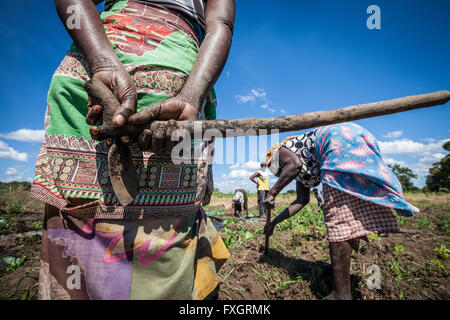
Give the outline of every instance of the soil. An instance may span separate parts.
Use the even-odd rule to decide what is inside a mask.
[[[309,300],[321,299],[333,291],[333,280],[327,242],[324,236],[310,232],[307,240],[296,234],[291,229],[275,233],[270,239],[269,251],[267,255],[263,254],[265,236],[261,235],[248,240],[237,248],[234,246],[230,247],[231,257],[218,273],[222,279],[219,299],[229,300],[252,299],[290,300],[294,299]],[[358,252],[353,251],[352,256],[351,282],[353,299],[372,300],[427,299],[450,299],[450,279],[444,270],[428,270],[425,263],[437,258],[435,248],[443,244],[449,249],[450,237],[444,234],[420,229],[409,225],[401,229],[409,233],[392,234],[387,237],[370,238],[361,242]],[[366,283],[371,274],[367,268],[373,265],[379,266],[381,277],[381,289],[369,289]],[[230,229],[251,230],[264,227],[265,221],[245,222],[227,225]],[[431,220],[440,211],[426,210],[420,213]],[[399,273],[393,272],[389,266],[398,261],[401,269]],[[395,247],[404,248],[402,252],[396,252]],[[450,266],[448,260],[444,263],[448,271]]]
[[[250,236],[247,240],[239,240],[228,246],[231,256],[219,271],[220,283],[219,300],[290,299],[314,300],[324,298],[333,288],[328,243],[325,235],[314,228],[308,228],[307,234],[300,234],[292,229],[275,232],[270,241],[268,254],[263,255],[264,237],[261,232],[266,220],[251,219],[243,221],[235,220],[219,230],[225,240],[231,231],[249,232]],[[430,299],[450,299],[449,259],[440,261],[435,248],[444,245],[450,249],[450,235],[435,228],[437,216],[450,213],[448,205],[424,208],[418,217],[410,218],[409,222],[401,225],[402,230],[409,233],[393,234],[388,237],[373,237],[361,242],[359,251],[352,254],[352,279],[353,298],[365,300]],[[41,236],[41,229],[39,225],[43,218],[42,210],[34,210],[18,214],[8,228],[0,231],[0,299],[36,299],[39,270],[39,259]],[[380,271],[381,289],[369,289],[367,282],[371,274],[367,267],[377,265]],[[220,207],[226,212],[220,219],[231,218],[231,199],[213,199],[213,206]],[[4,258],[8,256],[23,257],[28,256],[22,266],[15,270],[8,270]],[[425,227],[417,227],[417,219],[424,219],[433,222]],[[256,200],[250,198],[249,206],[251,213],[256,213]],[[289,199],[279,201],[279,205],[283,206],[288,203]],[[7,213],[0,210],[0,217]],[[441,261],[441,267],[436,263]]]

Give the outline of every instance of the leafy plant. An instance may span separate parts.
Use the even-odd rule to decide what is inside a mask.
[[[42,227],[42,221],[38,221],[40,220],[36,221],[25,221],[25,225],[29,228],[34,229],[41,229]]]
[[[372,234],[368,234],[367,237],[368,238],[374,240],[381,240],[381,237],[376,233],[370,233]]]
[[[404,246],[400,245],[396,245],[394,249],[394,252],[397,253],[401,253],[405,251],[406,249]]]
[[[415,224],[416,226],[417,227],[421,229],[428,229],[431,225],[431,221],[426,218],[427,217],[422,216],[418,216]]]
[[[443,261],[446,262],[450,255],[450,250],[446,248],[446,246],[447,245],[443,244],[439,247],[435,247],[434,250],[435,251],[438,253],[438,258]]]
[[[436,228],[437,229],[447,234],[448,235],[450,235],[450,214],[446,213],[441,213],[437,215],[436,218],[438,222]]]
[[[16,199],[9,203],[8,208],[8,212],[11,213],[22,213],[23,211],[23,206],[25,202],[24,199]]]
[[[24,263],[27,258],[27,255],[23,255],[23,256],[16,258],[17,257],[8,256],[3,259],[4,262],[8,265],[7,270],[8,271],[14,271],[20,268]]]
[[[17,216],[13,214],[5,214],[0,217],[0,230],[7,229],[16,218],[17,220]]]

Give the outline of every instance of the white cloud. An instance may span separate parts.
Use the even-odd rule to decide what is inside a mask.
[[[235,95],[236,102],[239,104],[242,104],[250,102],[253,105],[257,103],[259,104],[259,107],[272,113],[275,113],[276,111],[274,108],[270,107],[270,102],[267,98],[267,93],[262,89],[256,88],[258,89],[252,89],[249,91],[251,92],[246,95]],[[286,110],[283,109],[279,109],[280,113],[286,113]]]
[[[237,103],[241,104],[253,101],[255,101],[255,97],[252,95],[240,96],[242,95],[235,95],[235,96]]]
[[[245,177],[249,178],[254,172],[248,170],[242,169],[233,169],[227,174],[223,174],[223,178],[245,178]]]
[[[7,159],[25,162],[28,158],[28,154],[19,152],[11,147],[7,144],[4,142],[0,140],[0,159]]]
[[[15,140],[25,142],[42,142],[44,138],[44,130],[35,130],[22,128],[13,132],[5,134],[6,133],[0,133],[0,137],[11,140]]]
[[[398,139],[400,140],[389,141],[387,142],[379,141],[379,145],[382,153],[385,154],[397,154],[422,155],[429,155],[432,153],[437,153],[443,151],[442,145],[449,139],[445,139],[432,143],[425,143],[414,141],[410,139]]]
[[[276,112],[275,111],[274,109],[268,106],[268,104],[264,104],[260,106],[262,109],[266,109],[272,113]]]
[[[403,135],[403,131],[402,131],[398,130],[400,131],[395,131],[389,132],[382,137],[386,138],[390,138],[388,139],[394,138],[398,138]]]
[[[255,97],[259,97],[262,98],[266,97],[266,92],[262,89],[252,89],[251,92]]]
[[[34,180],[30,177],[23,177],[23,176],[19,174],[20,175],[9,176],[5,178],[1,179],[1,181],[6,183],[16,181],[24,181],[31,182]]]
[[[386,164],[390,165],[394,165],[397,164],[401,166],[405,167],[407,166],[405,162],[403,161],[399,161],[395,159],[387,157],[383,157],[383,159],[386,163]]]
[[[238,163],[234,164],[229,167],[231,169],[238,169],[255,170],[259,170],[260,168],[260,162],[250,160],[244,163]]]
[[[12,167],[8,168],[7,168],[5,172],[5,175],[9,176],[16,175],[18,174],[18,170],[16,168]]]

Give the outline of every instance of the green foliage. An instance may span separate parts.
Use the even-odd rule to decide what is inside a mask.
[[[406,167],[403,167],[398,164],[393,164],[395,165],[388,165],[399,180],[401,185],[404,192],[408,191],[412,191],[419,190],[418,188],[414,186],[411,180],[417,178],[417,175],[410,169]]]
[[[394,252],[397,253],[401,253],[405,251],[406,249],[404,246],[400,245],[396,245],[394,249]]]
[[[0,230],[3,230],[9,228],[9,227],[14,220],[18,218],[17,217],[15,214],[5,214],[0,217]]]
[[[426,179],[426,185],[430,191],[448,192],[450,188],[450,155],[446,155],[442,160],[438,162],[433,164],[433,165],[429,170],[429,174]],[[442,146],[445,150],[449,151],[450,147],[450,141],[448,141]]]
[[[416,220],[415,224],[417,228],[424,229],[424,230],[429,229],[431,225],[431,221],[426,218],[426,217],[419,215]]]
[[[436,253],[437,251],[438,257],[439,259],[445,262],[450,256],[450,250],[446,248],[446,246],[447,245],[443,244],[439,247],[435,247],[434,250]]]
[[[25,224],[28,228],[33,229],[39,230],[42,229],[43,223],[42,225],[42,221],[38,221],[40,220],[36,221],[25,221]]]
[[[446,141],[443,146],[443,147],[446,151],[450,151],[450,140],[448,141]]]
[[[438,230],[443,232],[448,235],[450,235],[450,214],[446,213],[441,213],[436,216],[436,220],[438,221],[436,228]]]
[[[375,240],[381,240],[380,236],[376,233],[372,233],[370,234],[369,235],[368,233],[367,238]]]
[[[8,271],[14,271],[20,268],[24,263],[27,258],[27,255],[23,255],[23,256],[16,258],[17,257],[8,256],[2,259],[8,265],[7,270]]]
[[[18,199],[16,199],[10,202],[8,206],[8,212],[11,213],[22,213],[23,211],[23,206],[25,202],[25,200],[20,198]]]
[[[388,269],[391,273],[396,281],[398,286],[398,296],[401,301],[404,297],[404,295],[408,289],[404,286],[404,282],[405,278],[409,277],[413,274],[412,273],[409,269],[409,267],[408,263],[401,261],[397,254],[396,256],[386,263]]]
[[[237,250],[239,248],[241,244],[246,244],[249,239],[254,238],[255,234],[262,233],[262,229],[257,233],[253,230],[243,230],[245,229],[234,230],[230,228],[226,227],[225,226],[223,231],[226,237],[222,237],[223,240],[225,244],[228,249],[232,247],[234,245]]]

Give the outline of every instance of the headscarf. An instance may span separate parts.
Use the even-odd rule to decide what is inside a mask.
[[[283,144],[285,142],[293,138],[295,138],[295,136],[291,136],[286,138],[280,143],[277,143],[273,146],[270,149],[266,156],[266,164],[269,169],[273,175],[277,175],[279,168],[279,149]]]

